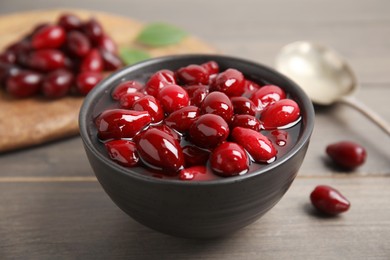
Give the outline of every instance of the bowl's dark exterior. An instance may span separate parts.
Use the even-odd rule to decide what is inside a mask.
[[[238,230],[255,221],[275,205],[287,191],[294,179],[304,158],[313,128],[314,112],[311,102],[301,89],[288,79],[273,70],[258,64],[236,58],[214,55],[185,55],[165,57],[147,61],[121,70],[99,84],[86,98],[80,113],[80,130],[86,152],[91,165],[101,185],[113,201],[124,211],[133,218],[146,226],[170,235],[192,238],[207,238],[223,236]],[[220,64],[222,70],[230,67],[235,68],[250,76],[253,80],[262,79],[281,86],[296,100],[301,109],[303,126],[297,143],[290,151],[275,162],[266,166],[257,172],[245,175],[218,180],[198,182],[189,182],[159,179],[147,176],[119,166],[108,159],[107,155],[99,149],[95,130],[92,122],[98,108],[99,100],[104,96],[109,95],[111,90],[120,80],[136,78],[143,74],[151,73],[161,69],[169,69],[174,70],[192,63],[199,64],[213,59]]]

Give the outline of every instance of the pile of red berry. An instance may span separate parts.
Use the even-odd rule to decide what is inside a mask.
[[[252,162],[264,164],[270,163],[276,159],[277,152],[276,145],[285,145],[287,132],[276,129],[292,127],[300,120],[300,108],[294,100],[287,98],[284,90],[274,85],[261,86],[245,77],[240,71],[232,68],[222,71],[214,60],[200,65],[192,64],[174,71],[168,70],[160,70],[151,75],[145,84],[132,80],[123,82],[113,88],[112,97],[119,108],[104,110],[95,120],[99,139],[103,141],[111,159],[126,167],[141,165],[147,168],[160,171],[164,174],[177,176],[184,180],[193,179],[195,175],[210,168],[215,175],[224,177],[245,174]],[[277,141],[272,141],[261,131],[271,131]]]
[[[85,22],[73,14],[62,14],[56,24],[47,23],[36,26],[33,31],[17,42],[7,47],[5,51],[0,54],[0,84],[5,86],[8,93],[14,97],[21,98],[33,96],[40,93],[47,98],[59,98],[71,93],[86,95],[103,77],[102,72],[116,70],[122,66],[122,62],[117,53],[117,47],[113,40],[105,33],[100,23],[93,18]]]

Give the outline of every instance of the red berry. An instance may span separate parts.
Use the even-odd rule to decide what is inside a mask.
[[[256,162],[264,162],[269,163],[275,160],[275,157],[278,151],[274,147],[272,143],[267,137],[256,131],[248,128],[235,127],[232,132],[232,139],[245,148],[247,151]]]
[[[179,174],[179,179],[182,180],[187,181],[192,180],[198,175],[203,174],[203,175],[207,173],[207,167],[203,166],[195,166],[187,168],[186,168],[180,171]]]
[[[112,110],[107,110],[102,113],[96,118],[95,123],[98,130],[98,135],[101,140],[114,139],[128,138],[132,138],[143,129],[148,126],[151,122],[151,117],[148,112],[142,111],[138,111],[119,109],[110,109]]]
[[[250,80],[246,79],[244,81],[244,91],[243,96],[249,98],[258,90],[259,90],[260,87],[261,86],[256,83]]]
[[[228,96],[230,97],[235,96],[241,96],[244,92],[245,91],[244,86],[244,75],[239,71],[235,69],[227,69],[227,70],[217,75],[215,80],[212,85],[213,90],[223,92]]]
[[[183,153],[185,161],[185,166],[187,167],[199,165],[206,165],[207,162],[210,154],[210,152],[206,150],[201,149],[195,146],[189,145],[183,147]]]
[[[12,76],[16,76],[18,74],[22,71],[23,71],[22,69],[12,64],[11,64],[0,62],[0,86],[5,86],[6,84],[7,79]]]
[[[268,106],[269,105],[286,98],[286,94],[285,93],[280,87],[273,85],[265,85],[259,89],[251,96],[251,100],[253,101],[255,105],[258,109],[262,109]]]
[[[118,100],[122,97],[121,96],[126,94],[131,93],[139,92],[143,87],[143,86],[140,82],[132,80],[127,80],[129,81],[124,81],[120,83],[120,84],[116,86],[111,95],[114,100]]]
[[[198,117],[196,121],[191,125],[189,132],[190,138],[193,144],[203,148],[211,148],[215,147],[221,143],[226,140],[229,134],[229,128],[226,122],[221,116],[213,114],[206,114]]]
[[[351,170],[360,166],[365,162],[367,154],[365,148],[358,144],[353,142],[346,141],[343,141],[328,145],[325,151],[335,164],[344,168]]]
[[[160,104],[153,96],[147,95],[145,96],[140,98],[134,102],[133,106],[133,110],[140,111],[147,111],[151,117],[151,122],[153,123],[157,123],[163,120],[164,118],[164,111]]]
[[[48,25],[38,30],[32,37],[31,43],[33,48],[36,49],[46,49],[59,48],[65,41],[66,35],[64,30],[62,27],[55,25]]]
[[[16,62],[16,56],[15,52],[9,50],[7,51],[6,51],[0,54],[0,62],[4,63],[13,64]]]
[[[68,71],[64,70],[57,70],[49,73],[43,80],[41,91],[43,95],[49,98],[59,98],[64,96],[69,92],[74,80],[74,78],[73,74]]]
[[[38,93],[41,85],[42,80],[42,76],[39,74],[35,72],[31,71],[28,71],[24,70],[26,71],[21,71],[17,74],[13,76],[9,76],[6,83],[6,91],[11,95],[18,98],[23,98],[32,96]]]
[[[204,114],[215,114],[220,116],[227,122],[231,122],[233,118],[233,106],[228,96],[221,92],[216,91],[208,94],[203,101],[201,107],[201,113]]]
[[[173,84],[177,84],[173,72],[169,70],[160,70],[152,75],[146,83],[145,86],[145,91],[150,95],[157,97],[159,90],[167,85]]]
[[[347,211],[350,207],[350,202],[337,190],[329,186],[323,185],[318,185],[313,191],[310,196],[311,201],[314,207],[321,212],[327,214],[332,215],[336,215],[343,212]]]
[[[52,49],[41,49],[43,50],[39,50],[31,52],[30,54],[26,56],[26,64],[32,69],[43,71],[50,71],[58,69],[64,68],[65,64],[65,58],[64,54],[60,51]]]
[[[252,101],[245,97],[232,97],[231,100],[234,110],[234,113],[237,114],[245,114],[255,116],[257,110],[255,105]]]
[[[92,49],[83,59],[80,66],[80,70],[81,72],[85,71],[96,72],[101,72],[103,69],[103,61],[101,56],[98,50],[96,49]]]
[[[60,26],[65,30],[68,31],[81,29],[82,25],[82,22],[80,18],[72,14],[62,14],[59,19],[58,24]]]
[[[69,52],[79,57],[83,57],[87,55],[90,51],[91,49],[91,45],[89,39],[82,33],[78,31],[72,31],[68,33],[66,43],[66,47]]]
[[[158,124],[160,125],[155,125],[149,126],[148,130],[154,128],[160,130],[172,136],[172,137],[180,142],[181,138],[181,136],[174,130],[168,126],[164,124]]]
[[[260,121],[255,117],[250,115],[235,115],[232,123],[231,126],[232,129],[236,127],[240,127],[247,128],[257,131],[260,131],[262,127],[262,125]]]
[[[129,93],[122,95],[119,101],[120,105],[121,108],[126,109],[131,109],[133,106],[135,101],[136,101],[141,98],[145,96],[143,93],[139,92],[135,92],[133,93]]]
[[[203,67],[199,65],[192,64],[185,67],[180,68],[177,72],[176,74],[178,79],[181,83],[189,85],[194,84],[202,84],[207,85],[209,82],[209,72]]]
[[[84,22],[83,28],[86,35],[87,35],[91,42],[96,43],[98,43],[102,38],[104,34],[104,33],[103,29],[101,25],[96,19],[92,18],[90,20],[85,23]]]
[[[294,100],[288,99],[283,99],[268,106],[263,110],[260,118],[263,123],[264,129],[274,129],[280,127],[287,127],[291,124],[297,121],[300,115],[300,109],[298,105]]]
[[[190,98],[190,104],[195,106],[200,107],[202,103],[205,98],[209,93],[209,87],[204,85],[192,85],[190,86],[186,86],[185,89],[187,92]]]
[[[178,171],[184,168],[184,157],[179,142],[174,138],[170,135],[160,130],[156,129],[149,129],[145,131],[145,132],[137,142],[137,147],[140,157],[145,164],[150,167],[156,169],[163,170],[165,174],[170,175],[177,174]]]
[[[109,155],[112,160],[125,167],[133,167],[139,164],[139,157],[137,151],[135,143],[127,140],[113,140],[111,141],[107,142],[106,141],[105,146]]]
[[[11,51],[15,53],[16,54],[22,53],[23,52],[27,52],[31,50],[32,49],[31,42],[27,40],[23,40],[12,44],[6,48],[6,51]]]
[[[166,86],[159,90],[158,96],[158,100],[159,100],[165,112],[169,114],[181,108],[185,107],[189,105],[189,97],[186,91],[181,87],[177,85],[172,84]]]
[[[76,78],[76,87],[78,91],[81,95],[86,95],[103,79],[103,75],[100,73],[96,72],[84,71],[86,72],[81,72]]]
[[[249,161],[246,153],[244,149],[239,145],[235,143],[231,142],[224,142],[216,148],[214,150],[211,154],[210,159],[210,164],[213,171],[218,175],[225,177],[233,176],[237,175],[241,175],[247,172],[249,168]]]
[[[166,118],[164,122],[165,124],[179,132],[183,133],[187,132],[192,124],[196,119],[199,115],[199,108],[194,106],[187,106],[175,111],[168,116]]]
[[[205,68],[209,75],[214,75],[219,73],[219,67],[218,63],[217,63],[214,61],[211,61],[201,64],[202,67]]]
[[[100,49],[100,54],[103,61],[103,67],[105,71],[113,71],[118,69],[122,67],[123,65],[123,63],[119,56],[118,56],[114,53],[108,51],[104,49]]]
[[[99,41],[97,47],[98,45],[98,48],[102,50],[102,49],[111,53],[116,54],[117,54],[118,49],[116,44],[113,40],[112,38],[105,34],[104,34]]]

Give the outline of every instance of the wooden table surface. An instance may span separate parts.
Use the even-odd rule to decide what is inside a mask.
[[[97,182],[89,165],[79,137],[72,138],[20,151],[0,155],[0,259],[115,259],[119,258],[138,259],[390,259],[390,138],[383,133],[358,113],[347,107],[341,105],[328,108],[316,108],[316,124],[307,155],[296,179],[291,188],[284,197],[273,209],[257,222],[226,238],[207,241],[197,241],[175,238],[158,233],[139,224],[127,216],[112,203]],[[359,78],[360,88],[356,96],[390,122],[390,1],[386,0],[337,0],[317,1],[303,0],[291,1],[273,0],[211,1],[139,0],[83,1],[69,0],[61,4],[51,1],[1,0],[0,5],[0,14],[41,8],[64,7],[74,7],[106,11],[132,17],[146,22],[163,21],[178,25],[216,47],[223,53],[246,58],[272,66],[278,50],[287,43],[298,40],[311,40],[331,46],[347,58]],[[352,173],[340,172],[326,164],[324,150],[326,145],[340,140],[352,140],[366,147],[368,155],[366,164]],[[317,184],[329,184],[341,190],[352,202],[351,210],[342,216],[331,218],[318,217],[309,205],[309,194]]]

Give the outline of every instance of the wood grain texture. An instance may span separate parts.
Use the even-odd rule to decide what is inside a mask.
[[[390,204],[389,200],[390,170],[390,139],[358,113],[345,106],[337,106],[329,108],[316,108],[316,124],[307,155],[296,180],[283,199],[268,213],[256,223],[225,239],[209,241],[182,240],[157,233],[138,224],[123,213],[114,205],[95,181],[79,138],[71,138],[28,149],[0,155],[0,259],[26,258],[33,259],[51,258],[74,259],[305,259],[390,259]],[[287,43],[298,40],[313,40],[329,45],[346,57],[356,72],[361,86],[356,96],[390,121],[390,110],[388,104],[390,93],[390,0],[348,0],[342,1],[332,0],[322,1],[300,0],[295,1],[233,0],[219,1],[199,0],[195,1],[117,0],[108,1],[96,0],[67,0],[61,7],[77,7],[111,12],[133,18],[144,22],[163,21],[178,25],[216,47],[224,53],[250,59],[272,66],[278,50]],[[326,164],[324,152],[326,144],[344,139],[360,142],[368,149],[367,163],[353,173],[344,173]],[[315,215],[307,203],[309,194],[317,184],[329,184],[339,189],[352,203],[351,211],[337,218],[322,218]],[[59,8],[58,2],[43,0],[28,1],[20,0],[1,0],[0,13],[4,14],[12,12],[41,8]]]
[[[0,253],[3,259],[82,259],[249,259],[389,259],[390,249],[388,242],[390,238],[390,219],[382,212],[390,212],[390,203],[386,198],[390,198],[390,178],[351,178],[336,178],[332,180],[299,178],[278,205],[257,222],[230,236],[222,239],[201,241],[180,239],[161,234],[142,226],[131,219],[116,207],[102,191],[97,182],[6,183],[0,183],[1,209],[0,228]],[[337,218],[319,217],[308,203],[308,194],[319,181],[337,187],[352,201],[351,211]]]
[[[53,101],[38,97],[23,99],[14,99],[9,96],[0,88],[0,152],[40,144],[45,142],[78,134],[78,113],[84,97],[78,97],[70,96]],[[60,15],[64,12],[74,13],[84,20],[95,17],[102,23],[103,27],[116,42],[121,47],[126,46],[130,47],[136,45],[135,39],[144,26],[142,23],[133,19],[100,12],[96,12],[73,9],[62,10],[55,9],[53,10],[35,11],[5,15],[0,18],[0,50],[4,49],[8,45],[20,39],[24,35],[31,31],[34,25],[44,22],[56,22]],[[189,36],[177,44],[156,48],[141,46],[136,46],[146,50],[153,57],[173,54],[194,53],[212,53],[216,50],[193,36]]]

